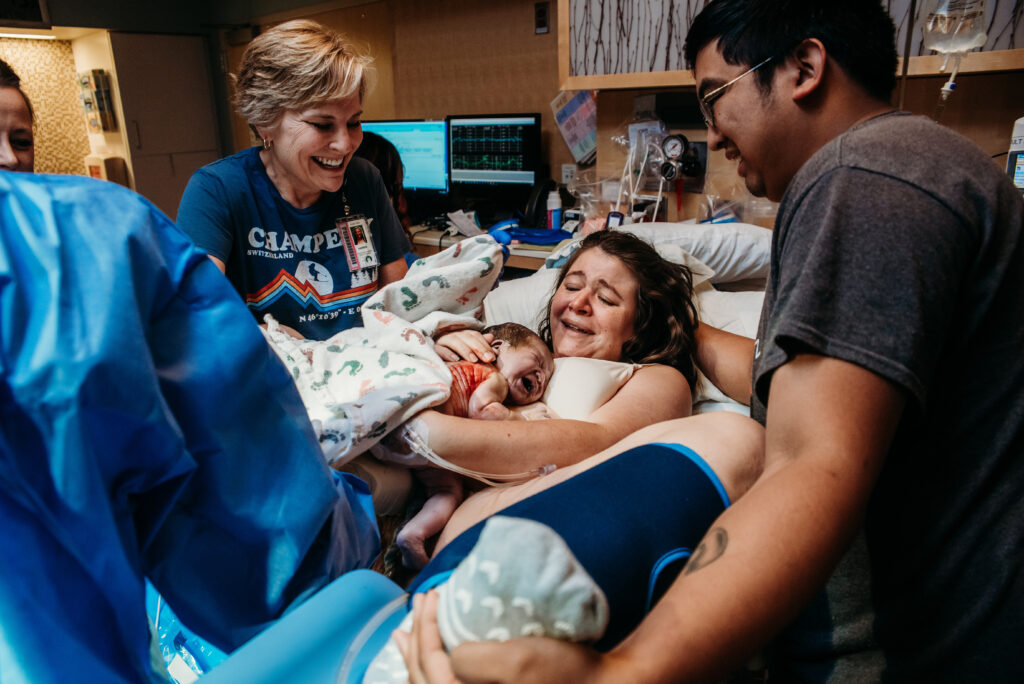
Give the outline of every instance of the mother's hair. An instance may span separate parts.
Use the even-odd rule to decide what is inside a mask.
[[[29,115],[30,121],[34,121],[34,114],[30,100],[21,87],[21,79],[11,67],[4,61],[0,59],[0,87],[8,87],[13,88],[19,92],[25,102]]]
[[[697,313],[693,301],[692,275],[687,267],[664,260],[651,245],[630,233],[611,230],[594,232],[582,240],[579,247],[568,259],[559,272],[555,287],[559,288],[579,256],[588,250],[596,248],[618,259],[630,272],[636,280],[636,310],[632,338],[622,345],[620,361],[632,363],[659,363],[672,366],[682,372],[692,388],[697,380],[695,366]],[[540,324],[540,336],[550,347],[552,343],[550,324],[552,302],[549,298],[545,315]]]
[[[337,32],[311,20],[293,20],[276,26],[256,37],[246,48],[235,83],[235,107],[251,126],[270,126],[287,110],[300,110],[334,99],[358,94],[361,100],[365,93],[372,59],[359,53],[347,39]]]

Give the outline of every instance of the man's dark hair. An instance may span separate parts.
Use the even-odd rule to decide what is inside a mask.
[[[805,39],[817,38],[824,44],[828,53],[842,68],[850,78],[878,100],[888,101],[895,86],[897,57],[892,19],[879,0],[713,0],[695,18],[687,35],[684,51],[687,64],[693,69],[697,55],[704,47],[718,40],[718,48],[724,60],[730,64],[751,67],[770,57],[775,58],[754,73],[763,92],[769,91],[774,72],[784,57]]]

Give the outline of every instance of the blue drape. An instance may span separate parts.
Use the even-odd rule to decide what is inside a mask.
[[[238,647],[286,609],[343,572],[370,564],[380,545],[368,492],[361,480],[333,475],[325,464],[291,379],[267,346],[246,308],[221,274],[168,219],[144,199],[116,185],[90,179],[0,172],[0,549],[0,682],[152,681],[143,577],[147,576],[189,627],[225,651]]]

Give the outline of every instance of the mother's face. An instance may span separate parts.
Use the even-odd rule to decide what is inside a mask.
[[[622,347],[633,335],[636,306],[637,281],[619,259],[598,248],[591,248],[578,256],[553,296],[551,302],[550,329],[555,356],[577,356],[616,361],[620,361]]]

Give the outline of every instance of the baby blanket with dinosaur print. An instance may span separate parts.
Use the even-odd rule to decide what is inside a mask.
[[[362,306],[363,327],[341,331],[325,341],[300,340],[287,335],[269,314],[266,318],[265,338],[287,367],[295,381],[328,463],[340,466],[364,452],[421,410],[443,403],[449,396],[452,378],[442,359],[433,351],[433,335],[448,328],[481,328],[482,302],[500,274],[502,260],[501,247],[487,235],[464,240],[439,253],[414,262],[405,278],[382,288]]]

